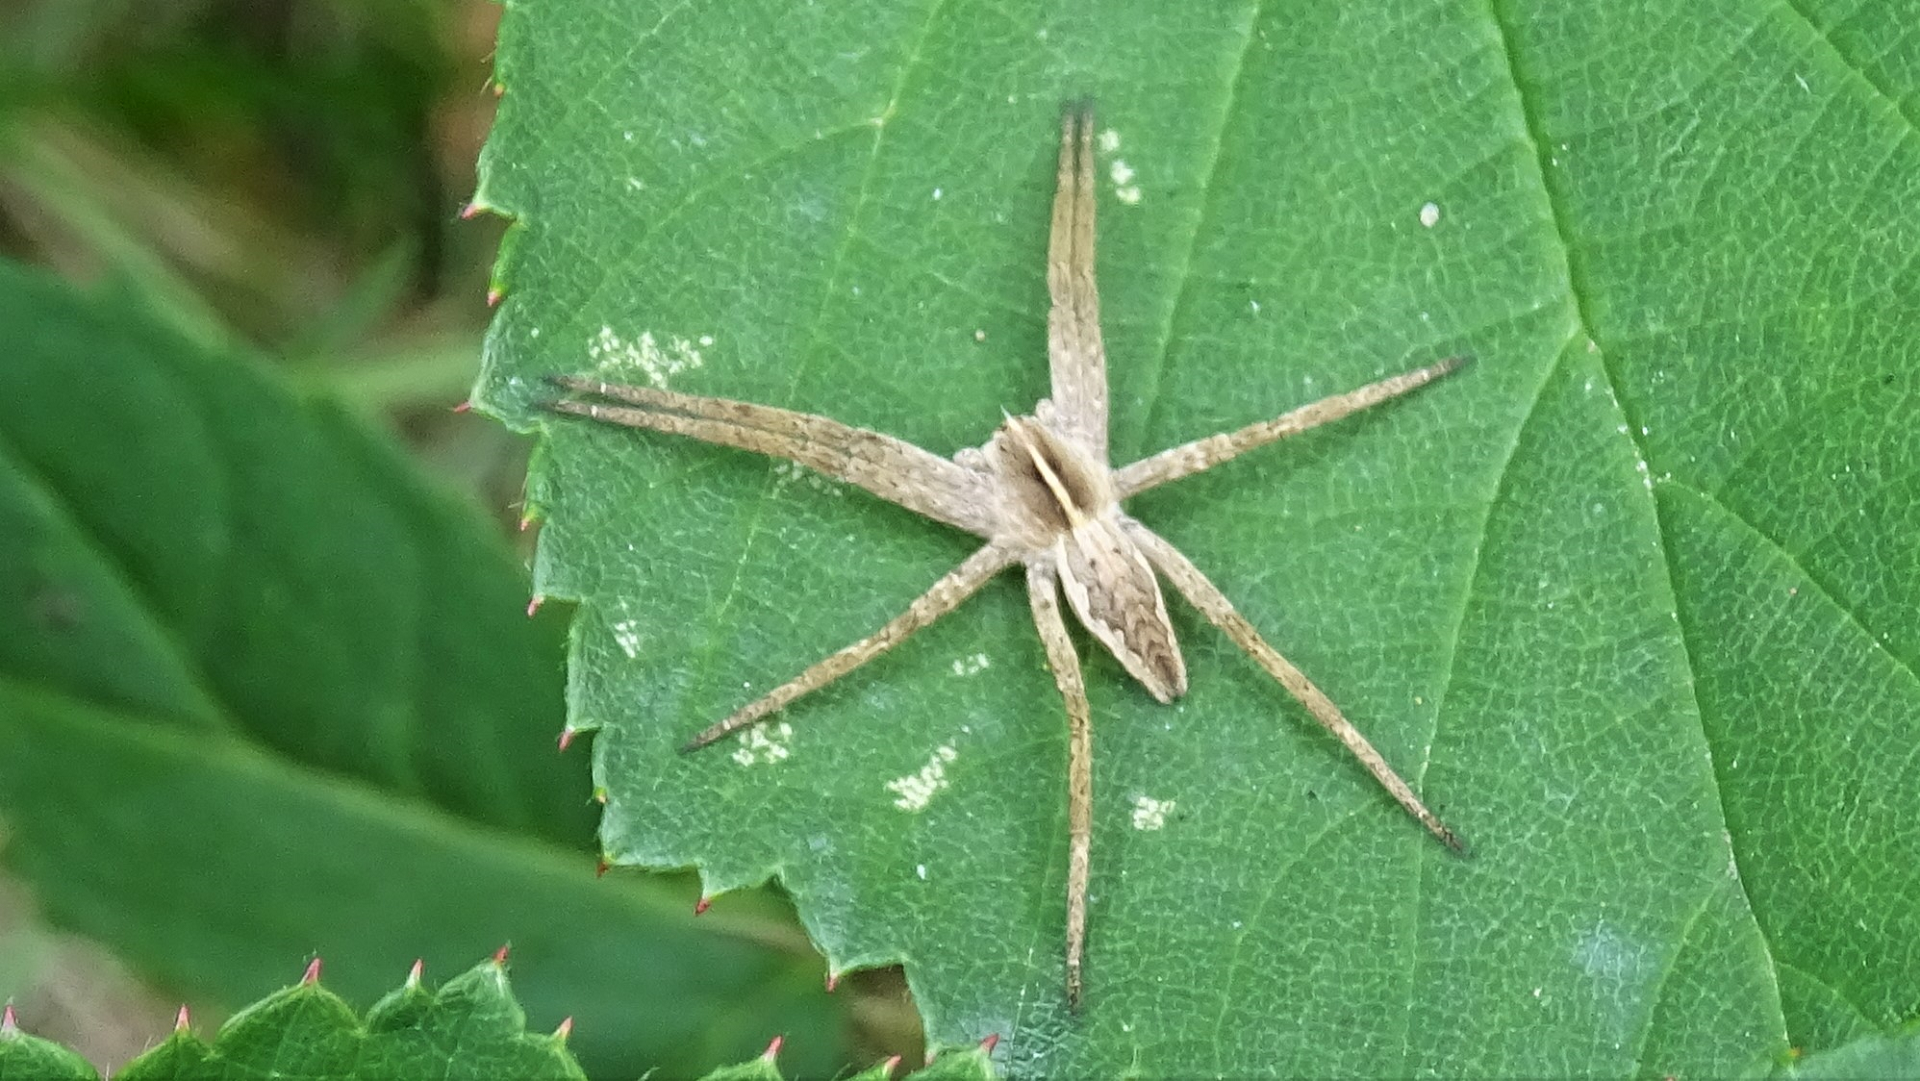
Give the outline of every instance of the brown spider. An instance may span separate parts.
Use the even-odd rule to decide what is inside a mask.
[[[1265,641],[1219,590],[1175,547],[1121,510],[1126,498],[1220,464],[1254,448],[1332,421],[1413,390],[1459,368],[1465,358],[1451,358],[1306,405],[1270,420],[1196,440],[1115,469],[1108,465],[1108,393],[1095,283],[1093,118],[1087,107],[1069,107],[1064,114],[1048,255],[1050,394],[1029,416],[1008,417],[985,445],[945,458],[888,435],[774,407],[572,377],[551,380],[571,392],[624,404],[564,399],[546,403],[552,411],[683,436],[790,460],[862,488],[912,511],[984,538],[988,542],[872,635],[829,656],[694,737],[683,750],[696,750],[754,723],[867,662],[953,610],[997,573],[1017,563],[1024,567],[1033,614],[1069,720],[1069,858],[1067,882],[1066,995],[1072,1009],[1081,1006],[1091,830],[1091,725],[1081,670],[1060,610],[1060,593],[1080,621],[1159,702],[1167,703],[1187,692],[1187,676],[1155,571],[1297,698],[1433,836],[1458,852],[1460,842],[1319,689]]]

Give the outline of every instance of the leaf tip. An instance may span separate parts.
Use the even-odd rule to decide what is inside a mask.
[[[694,915],[699,916],[705,914],[711,906],[711,898],[704,895],[698,899],[694,908]]]
[[[554,1036],[557,1041],[564,1043],[568,1040],[574,1028],[574,1018],[570,1015],[561,1021],[555,1031]]]
[[[507,963],[511,947],[510,943],[501,945],[492,956],[492,960],[493,964],[500,967],[504,967]]]
[[[322,967],[322,958],[316,955],[309,963],[300,981],[304,985],[313,985],[318,983]]]
[[[535,617],[540,608],[544,605],[546,599],[543,595],[535,593],[530,599],[526,609],[526,616],[531,619]]]
[[[178,1008],[173,1029],[177,1032],[185,1032],[190,1031],[191,1025],[189,1008],[185,1003]]]
[[[783,1045],[785,1037],[783,1033],[774,1037],[760,1056],[761,1060],[769,1064],[774,1063]]]
[[[0,1008],[0,1038],[10,1039],[19,1037],[21,1034],[17,1024],[15,1009],[12,1003],[8,1003]]]
[[[408,988],[418,987],[422,982],[424,970],[424,958],[417,958],[410,967],[405,982]]]

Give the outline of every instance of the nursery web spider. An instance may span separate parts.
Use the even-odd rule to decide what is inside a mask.
[[[1092,112],[1072,105],[1064,113],[1048,252],[1050,394],[1027,416],[1008,417],[983,446],[961,451],[950,460],[888,435],[781,408],[574,377],[556,377],[551,382],[582,397],[551,401],[545,408],[618,425],[658,431],[787,459],[866,490],[914,512],[986,539],[986,543],[870,636],[840,650],[695,736],[683,749],[692,751],[739,731],[873,659],[953,610],[1004,568],[1023,565],[1033,617],[1066,710],[1069,731],[1066,998],[1076,1011],[1081,1003],[1092,824],[1091,724],[1080,665],[1061,612],[1061,595],[1081,623],[1158,702],[1167,703],[1187,692],[1187,675],[1155,571],[1295,698],[1355,756],[1404,809],[1451,849],[1461,844],[1325,694],[1268,643],[1187,556],[1120,508],[1127,498],[1228,461],[1242,453],[1394,398],[1456,370],[1465,358],[1450,358],[1305,405],[1269,420],[1174,447],[1115,469],[1108,462],[1108,391],[1095,281],[1095,184]]]

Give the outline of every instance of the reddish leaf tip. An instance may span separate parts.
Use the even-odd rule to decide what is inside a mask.
[[[564,1043],[570,1036],[574,1027],[574,1018],[570,1015],[560,1023],[555,1032],[555,1038]]]
[[[19,1035],[19,1031],[14,1006],[8,1002],[4,1007],[0,1007],[0,1037],[14,1037]]]
[[[317,955],[311,960],[302,977],[301,983],[310,985],[318,982],[322,966],[322,959]]]
[[[838,986],[840,977],[839,973],[829,970],[826,975],[825,984],[826,993],[831,994],[835,992]]]
[[[489,308],[496,307],[504,297],[504,291],[496,286],[488,290],[486,297],[486,301]]]
[[[900,1066],[903,1060],[903,1056],[897,1054],[891,1056],[883,1062],[882,1066],[884,1071],[889,1075]]]
[[[571,727],[564,727],[558,738],[558,749],[561,753],[567,751],[576,736],[578,730]]]
[[[491,84],[491,92],[496,98],[502,96],[506,89],[503,83],[496,81]]]
[[[463,206],[459,213],[461,220],[470,220],[480,215],[485,209],[479,202],[473,201]]]
[[[707,897],[703,896],[698,899],[694,908],[694,914],[697,916],[703,915],[711,907],[711,899]]]
[[[424,958],[418,958],[412,963],[405,981],[410,986],[416,986],[422,981],[424,970]]]
[[[595,877],[600,878],[605,876],[611,868],[612,864],[604,855],[597,860],[596,864]]]
[[[503,966],[507,963],[510,950],[510,944],[504,944],[496,950],[492,957],[493,962],[497,965]]]
[[[189,1008],[185,1003],[178,1008],[174,1027],[176,1031],[187,1031],[191,1028]]]
[[[991,1055],[1000,1040],[999,1034],[995,1033],[991,1033],[983,1039],[979,1045],[981,1050],[984,1054]]]
[[[760,1057],[764,1062],[773,1063],[783,1045],[785,1039],[784,1034],[774,1037]]]
[[[536,513],[530,510],[519,519],[518,528],[523,533],[534,525],[537,519]]]
[[[545,596],[536,594],[531,597],[526,609],[526,614],[528,618],[533,618],[537,613],[540,608],[545,602]]]
[[[473,406],[472,400],[463,400],[450,408],[450,412],[457,414],[464,414],[470,412]]]

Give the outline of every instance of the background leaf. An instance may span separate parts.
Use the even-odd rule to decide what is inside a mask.
[[[572,1028],[571,1018],[553,1035],[527,1034],[525,1015],[507,983],[504,965],[497,960],[480,964],[433,989],[424,984],[417,969],[401,987],[386,994],[361,1017],[313,976],[248,1006],[224,1024],[211,1040],[201,1039],[183,1022],[164,1042],[141,1055],[120,1076],[128,1079],[259,1078],[297,1077],[327,1079],[415,1077],[472,1078],[585,1078],[566,1047]],[[85,1061],[53,1042],[22,1033],[10,1005],[0,1026],[0,1078],[92,1080],[100,1077]],[[912,1075],[927,1081],[986,1081],[995,1075],[984,1047],[945,1054]],[[705,1074],[705,1081],[779,1081],[785,1075],[776,1060],[783,1041],[778,1040],[757,1058]],[[859,1074],[855,1081],[887,1081],[899,1063],[896,1058]]]
[[[597,1073],[631,1076],[658,1065],[690,1074],[759,1049],[769,1028],[791,1031],[794,1059],[817,1071],[841,1066],[837,1013],[821,992],[818,964],[759,897],[694,924],[690,883],[592,874],[589,784],[582,755],[559,756],[561,615],[527,620],[523,571],[477,513],[434,492],[393,449],[325,400],[301,400],[239,357],[209,352],[135,309],[0,262],[0,325],[14,344],[0,408],[0,810],[8,869],[27,882],[50,920],[107,942],[151,976],[219,1003],[242,1003],[284,980],[290,958],[322,954],[339,991],[368,1001],[416,956],[436,971],[512,941],[536,1024],[579,1016],[574,1048]]]
[[[1914,433],[1920,29],[1894,5],[1691,3],[1487,7],[1379,0],[1353,5],[751,5],[714,20],[685,5],[549,3],[509,8],[501,33],[502,104],[478,200],[517,216],[479,400],[516,425],[547,430],[531,494],[549,515],[536,570],[542,591],[578,599],[570,697],[610,801],[601,836],[622,862],[699,866],[711,891],[779,876],[835,968],[903,960],[935,1042],[1004,1033],[1003,1060],[1028,1073],[1722,1074],[1765,1054],[1830,1046],[1919,1012],[1920,684],[1916,684],[1920,438]],[[965,539],[865,497],[732,451],[540,418],[541,373],[591,373],[827,413],[951,453],[1045,392],[1043,245],[1059,102],[1086,94],[1103,109],[1101,275],[1119,461],[1461,350],[1478,365],[1410,400],[1137,501],[1133,511],[1185,549],[1371,736],[1475,849],[1462,861],[1436,848],[1263,677],[1189,612],[1177,614],[1194,691],[1175,708],[1154,706],[1104,655],[1088,661],[1096,721],[1096,837],[1087,1016],[1070,1020],[1061,998],[1065,725],[1013,579],[881,661],[790,710],[765,738],[677,758],[680,740],[889,617],[970,549]],[[939,764],[945,785],[917,810],[888,784]],[[1133,817],[1147,799],[1172,804],[1161,828]]]

